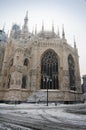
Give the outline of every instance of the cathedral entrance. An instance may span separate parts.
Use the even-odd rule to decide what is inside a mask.
[[[57,55],[53,50],[49,49],[50,50],[45,51],[42,57],[41,62],[41,89],[59,89],[59,85],[58,74],[58,62]]]

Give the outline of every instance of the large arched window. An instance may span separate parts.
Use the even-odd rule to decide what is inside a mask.
[[[70,55],[68,56],[68,60],[69,72],[69,81],[70,89],[72,90],[76,90],[75,85],[75,66],[73,57]]]
[[[28,66],[29,62],[28,58],[25,58],[24,61],[24,65],[27,66]]]
[[[48,89],[46,88],[51,89],[59,89],[58,73],[58,63],[57,56],[55,52],[52,50],[50,49],[46,51],[45,52],[42,57],[41,62],[41,89]]]
[[[26,88],[27,84],[27,76],[25,74],[22,78],[22,88]]]

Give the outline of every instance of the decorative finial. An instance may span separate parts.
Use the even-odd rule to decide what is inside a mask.
[[[44,31],[44,21],[42,19],[42,31]]]
[[[74,48],[76,48],[76,44],[75,37],[74,35]]]
[[[54,22],[52,20],[52,32],[54,32]]]
[[[62,25],[62,38],[65,39],[65,34],[64,29],[64,25]]]

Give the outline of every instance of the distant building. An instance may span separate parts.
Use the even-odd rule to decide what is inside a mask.
[[[86,102],[86,75],[83,75],[82,79],[83,79],[82,89],[83,97],[83,101]]]
[[[74,41],[74,47],[70,46],[67,42],[66,38],[65,37],[64,27],[63,26],[62,33],[62,37],[60,37],[59,32],[59,30],[57,35],[54,31],[54,25],[52,25],[52,30],[50,31],[45,31],[44,26],[43,24],[42,26],[42,30],[38,33],[37,34],[37,29],[35,29],[35,34],[29,32],[28,27],[28,12],[27,12],[24,20],[24,24],[22,28],[22,29],[17,25],[16,24],[12,26],[11,32],[9,37],[7,37],[4,31],[0,29],[0,101],[22,101],[26,100],[35,93],[36,98],[38,94],[41,101],[44,101],[44,95],[42,99],[40,93],[45,93],[46,96],[46,92],[48,88],[48,96],[49,101],[54,101],[71,102],[75,101],[75,95],[77,101],[81,101],[81,83],[79,65],[79,60],[78,51],[76,47],[76,43]]]
[[[86,75],[83,75],[82,80],[83,78],[82,90],[83,93],[86,93]]]

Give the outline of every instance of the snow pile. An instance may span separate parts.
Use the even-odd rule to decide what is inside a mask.
[[[47,99],[47,92],[43,91],[36,91],[38,92],[33,92],[33,93],[27,100],[27,102],[35,102],[46,101]]]

